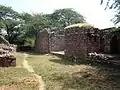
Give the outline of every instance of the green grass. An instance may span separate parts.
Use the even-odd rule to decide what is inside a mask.
[[[11,68],[0,68],[0,74],[1,72],[0,77],[0,86],[5,85],[15,85],[20,86],[18,87],[22,89],[23,90],[27,90],[25,89],[30,90],[38,90],[36,88],[38,84],[39,83],[36,83],[32,85],[31,85],[31,81],[29,79],[27,82],[27,79],[31,78],[30,79],[34,78],[32,74],[26,71],[26,69],[22,68],[15,68],[9,67]],[[30,82],[29,84],[26,83]]]
[[[84,63],[77,65],[67,59],[58,57],[54,55],[46,54],[42,55],[36,54],[30,54],[28,58],[27,57],[28,62],[34,69],[37,74],[43,77],[43,79],[45,82],[46,86],[46,90],[119,90],[120,88],[120,84],[119,80],[120,78],[119,71],[117,71],[107,68],[103,68],[105,67],[98,65],[100,66],[92,66],[88,64]],[[116,79],[115,72],[118,76]]]
[[[1,89],[4,85],[6,88],[10,88],[10,90],[38,90],[38,82],[37,82],[31,72],[30,74],[26,69],[24,69],[22,65],[23,59],[24,57],[22,53],[14,53],[14,54],[17,58],[17,65],[16,67],[12,67],[4,68],[0,67],[0,90],[1,90]]]
[[[19,52],[15,53],[14,51],[13,55],[15,55],[16,59],[17,57],[16,64],[18,67],[22,67],[24,65],[22,65],[24,58],[24,54],[22,53],[17,53]]]
[[[81,60],[80,64],[79,65],[75,64],[68,58],[59,57],[54,55],[48,54],[29,53],[28,52],[28,56],[26,59],[28,62],[33,68],[36,74],[41,75],[45,83],[45,86],[46,90],[120,90],[120,70],[106,67],[99,65],[95,64],[91,64],[85,61],[86,62],[81,62],[85,60]],[[33,73],[29,73],[26,69],[25,70],[22,64],[24,59],[24,54],[22,53],[14,53],[14,54],[17,58],[17,66],[15,67],[4,68],[0,68],[0,90],[2,86],[9,87],[7,88],[15,87],[15,89],[12,88],[12,90],[38,90],[38,83],[36,79],[33,75]]]

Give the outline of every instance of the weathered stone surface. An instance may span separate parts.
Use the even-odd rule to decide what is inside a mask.
[[[11,51],[15,50],[14,49],[13,47],[1,44],[0,47],[0,67],[5,67],[16,66],[16,56],[15,58],[12,54],[11,56]]]
[[[16,58],[12,55],[6,54],[2,54],[4,55],[0,55],[0,67],[5,67],[16,66]]]
[[[36,38],[35,45],[35,50],[38,52],[47,53],[53,51],[64,51],[65,46],[64,41],[64,35],[56,35],[53,33],[49,33],[46,31],[42,31],[44,32],[39,32]]]
[[[64,35],[61,35],[49,34],[49,51],[64,51],[65,47],[64,39]]]
[[[11,52],[12,51],[16,51],[16,49],[17,45],[14,45],[10,44],[9,46],[4,44],[0,44],[0,48],[7,51]]]
[[[104,52],[102,53],[107,53],[120,54],[120,30],[118,31],[113,31],[112,28],[107,28],[109,29],[103,29],[101,33],[102,42],[101,43],[101,49],[104,49],[102,51]],[[115,52],[111,49],[114,49],[115,46],[117,51]]]
[[[99,29],[91,27],[90,28],[84,27],[79,28],[81,27],[75,27],[73,28],[67,28],[65,31],[65,54],[68,56],[73,56],[82,57],[86,57],[88,53],[93,52],[99,52],[100,40],[100,34]]]
[[[42,31],[44,32],[39,32],[36,38],[35,45],[35,51],[38,52],[46,53],[49,52],[49,35],[47,31]]]
[[[49,33],[46,31],[38,33],[36,40],[35,47],[36,51],[41,52],[47,52],[47,53],[51,51],[65,51],[65,55],[69,56],[80,57],[87,57],[88,55],[88,53],[95,53],[93,52],[100,53],[107,53],[120,54],[120,30],[118,31],[111,31],[112,28],[100,30],[91,26],[87,26],[87,27],[82,26],[80,27],[71,27],[65,28],[65,34],[64,36],[58,35],[53,34],[55,33]],[[115,44],[114,42],[115,40]]]

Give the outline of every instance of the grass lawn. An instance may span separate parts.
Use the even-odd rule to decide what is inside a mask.
[[[45,83],[45,86],[46,90],[120,90],[120,70],[115,69],[106,67],[96,64],[92,64],[92,65],[87,62],[81,62],[81,64],[77,65],[72,62],[71,61],[70,59],[56,56],[55,55],[47,54],[42,54],[28,53],[28,57],[26,59],[28,62],[30,66],[32,66],[36,74],[41,75]],[[14,54],[17,58],[17,66],[15,67],[4,68],[0,68],[0,90],[38,90],[38,83],[36,79],[33,75],[33,73],[28,72],[23,66],[22,64],[24,59],[24,54],[22,53],[14,53]],[[6,89],[1,89],[4,88]]]
[[[57,56],[49,54],[43,54],[41,55],[33,53],[30,53],[27,59],[28,63],[32,66],[36,73],[36,74],[41,75],[46,85],[46,90],[120,90],[120,74],[119,70],[115,70],[111,68],[104,67],[99,65],[89,65],[88,63],[84,63],[77,65],[72,63],[69,59],[61,58]]]
[[[14,54],[17,58],[17,65],[16,67],[12,67],[4,68],[0,67],[0,90],[38,90],[37,86],[38,84],[33,75],[27,71],[27,70],[23,68],[22,63],[24,58],[22,57],[24,57],[22,53],[14,53]]]

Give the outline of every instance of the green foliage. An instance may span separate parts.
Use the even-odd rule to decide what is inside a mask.
[[[9,43],[4,37],[0,35],[0,43],[2,43],[8,45],[9,45]]]
[[[0,28],[4,28],[5,26],[5,25],[1,20],[0,24]]]
[[[51,13],[51,18],[52,20],[54,25],[58,27],[65,27],[72,24],[81,23],[85,22],[84,17],[72,9],[68,8],[64,9],[62,9],[56,10],[52,15]]]
[[[35,38],[31,38],[27,37],[26,39],[25,37],[25,43],[23,44],[27,45],[34,46],[34,44]]]
[[[19,16],[18,12],[14,11],[11,7],[0,5],[0,18],[5,19],[9,17],[13,19],[17,19]]]
[[[0,27],[3,27],[3,25],[7,33],[7,37],[6,37],[9,42],[12,43],[13,40],[17,38],[13,37],[17,34],[13,34],[18,32],[15,32],[18,30],[16,30],[18,26],[20,23],[19,15],[18,12],[14,11],[11,7],[7,7],[7,6],[0,5],[0,22],[4,24]]]
[[[25,35],[29,37],[35,37],[36,35],[39,31],[45,29],[43,28],[48,28],[50,24],[50,22],[48,18],[44,15],[40,14],[35,14],[31,15],[27,13],[23,13],[22,16],[23,21],[24,19],[24,25],[23,25],[26,30],[26,34]]]
[[[46,30],[46,29],[48,30],[57,32],[61,30],[68,25],[70,25],[76,23],[80,23],[85,22],[84,17],[76,12],[76,11],[66,8],[68,9],[60,9],[55,11],[54,13],[50,14],[33,14],[31,15],[27,13],[22,13],[21,16],[22,20],[23,18],[24,25],[23,25],[26,30],[25,36],[30,38],[34,37],[35,38],[37,34],[40,30]],[[54,29],[56,30],[53,30]]]
[[[33,45],[33,41],[37,34],[40,30],[47,30],[56,32],[60,32],[65,27],[72,24],[81,23],[85,22],[84,17],[72,9],[69,8],[56,10],[51,14],[30,14],[25,12],[21,13],[19,13],[15,11],[10,7],[5,6],[1,5],[0,6],[0,28],[5,28],[6,32],[7,32],[7,36],[6,37],[9,42],[13,44],[29,44]]]
[[[31,14],[27,13],[23,12],[25,13],[20,14],[21,19],[24,20],[24,23],[28,23],[31,22],[32,16]]]
[[[116,24],[118,24],[120,21],[120,0],[107,0],[106,6],[105,9],[110,8],[108,9],[113,9],[117,12],[116,13],[113,19],[111,20]],[[103,4],[105,0],[101,0],[101,4]],[[111,2],[112,2],[112,3],[111,4]]]
[[[46,90],[119,90],[120,83],[119,81],[120,75],[119,71],[115,70],[111,68],[104,67],[103,65],[99,65],[99,64],[94,65],[93,62],[91,63],[85,60],[80,60],[81,63],[78,65],[74,64],[71,60],[71,58],[64,58],[53,55],[47,54],[29,53],[28,58],[26,58],[26,59],[31,67],[33,67],[34,70],[36,74],[41,75],[45,83]]]

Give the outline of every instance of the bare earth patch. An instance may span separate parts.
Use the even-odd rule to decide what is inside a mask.
[[[37,85],[38,83],[36,79],[37,78],[31,77],[24,77],[19,79],[20,82],[25,84],[26,85]]]
[[[39,85],[39,90],[45,90],[44,87],[44,83],[41,76],[40,76],[36,74],[35,75],[33,68],[30,66],[29,65],[26,59],[28,56],[28,54],[24,54],[24,59],[23,63],[24,69],[25,67],[28,71],[29,72],[34,73],[34,77],[35,76],[36,79]],[[29,79],[28,78],[28,80],[29,80]]]
[[[38,90],[38,82],[34,75],[26,70],[23,66],[22,64],[24,59],[24,54],[22,53],[14,53],[17,59],[16,62],[17,60],[17,66],[15,67],[3,67],[5,68],[0,67],[0,90]]]

